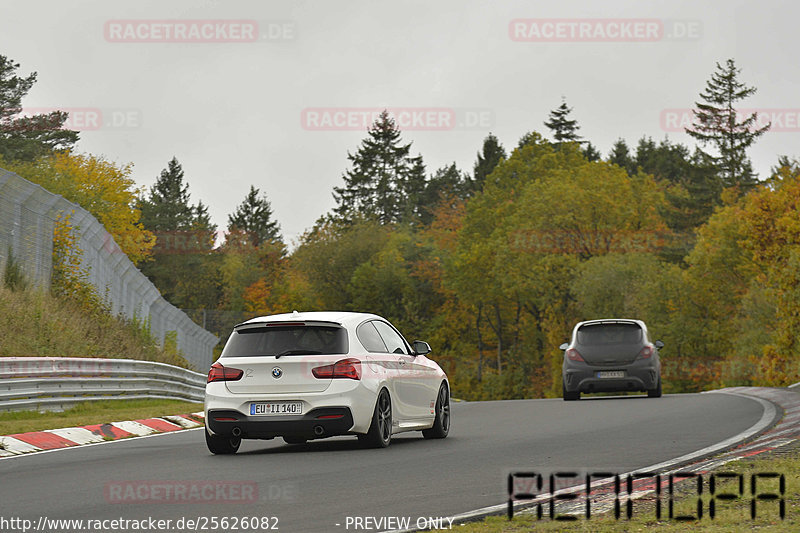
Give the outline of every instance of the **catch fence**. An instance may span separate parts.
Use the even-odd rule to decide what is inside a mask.
[[[76,229],[78,247],[82,250],[81,266],[88,274],[88,280],[110,307],[113,313],[141,321],[148,320],[152,336],[162,344],[168,332],[176,332],[177,347],[196,370],[205,372],[213,361],[213,348],[218,342],[218,338],[195,323],[183,312],[166,301],[147,277],[143,275],[120,249],[106,229],[86,210],[13,173],[0,169],[0,275],[4,272],[10,257],[18,264],[26,279],[40,287],[49,288],[53,269],[52,258],[54,229],[59,216],[70,214],[70,225]]]

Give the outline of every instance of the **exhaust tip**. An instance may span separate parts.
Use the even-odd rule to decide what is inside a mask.
[[[320,425],[316,425],[313,430],[315,435],[317,436],[321,436],[323,435],[325,431],[324,428]]]
[[[232,429],[232,434],[234,437],[238,437],[240,436],[242,432],[240,427],[237,426]]]

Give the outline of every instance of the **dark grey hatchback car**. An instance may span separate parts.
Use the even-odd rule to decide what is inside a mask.
[[[580,322],[574,327],[570,343],[564,343],[559,348],[564,351],[562,371],[563,400],[578,400],[581,393],[635,391],[646,391],[649,398],[662,396],[661,367],[658,350],[665,345],[660,341],[651,342],[644,321],[629,319],[602,319]]]

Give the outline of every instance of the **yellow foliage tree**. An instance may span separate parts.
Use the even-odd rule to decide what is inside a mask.
[[[48,155],[31,162],[6,162],[0,159],[0,166],[16,173],[23,177],[64,198],[79,205],[94,215],[112,236],[119,247],[134,263],[138,264],[151,255],[151,250],[155,243],[155,236],[141,226],[139,210],[134,207],[135,200],[140,191],[131,177],[132,165],[128,164],[121,166],[90,154],[76,154],[65,151]]]
[[[89,272],[81,267],[82,250],[77,246],[77,237],[74,227],[69,223],[73,212],[59,215],[54,228],[52,258],[53,262],[52,291],[55,295],[70,298],[79,304],[90,313],[109,311],[95,289],[88,280]]]
[[[780,386],[797,379],[800,374],[800,342],[797,337],[800,333],[800,174],[786,170],[779,180],[773,180],[773,187],[762,187],[747,197],[743,213],[743,223],[746,239],[743,245],[753,253],[753,258],[763,269],[758,281],[775,290],[776,327],[775,342],[764,347],[762,355],[752,358],[764,380],[761,384]]]

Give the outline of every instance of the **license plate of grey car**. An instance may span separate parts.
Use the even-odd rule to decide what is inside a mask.
[[[596,373],[598,378],[621,378],[625,377],[625,371],[600,371]]]

